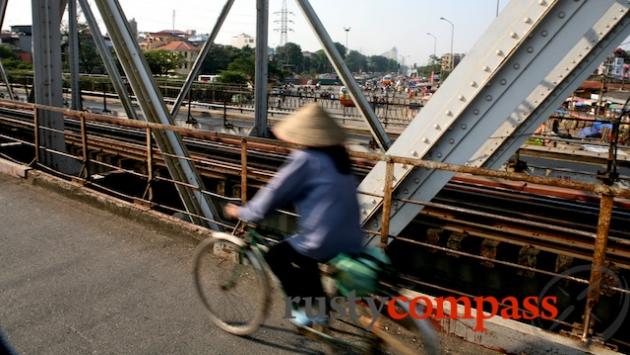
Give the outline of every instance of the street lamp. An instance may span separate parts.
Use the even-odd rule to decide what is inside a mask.
[[[451,43],[450,52],[451,56],[450,61],[450,71],[452,72],[454,68],[454,55],[453,51],[454,31],[454,23],[444,17],[440,17],[440,21],[441,20],[448,22],[451,26]]]
[[[433,61],[435,61],[436,55],[436,49],[437,41],[437,37],[431,33],[427,32],[427,35],[433,37],[434,41],[434,46],[433,57]]]
[[[351,29],[351,27],[347,26],[349,27],[344,27],[344,31],[346,32],[346,48],[347,52],[349,52],[348,41],[348,36],[349,32]]]
[[[497,0],[496,7],[496,16],[494,17],[498,17],[499,12],[500,0]]]
[[[436,55],[437,37],[431,33],[427,32],[427,35],[433,37],[434,41],[434,48],[432,61],[432,65],[433,69],[432,70],[434,74],[435,72],[435,66],[437,61],[436,58],[437,58]]]

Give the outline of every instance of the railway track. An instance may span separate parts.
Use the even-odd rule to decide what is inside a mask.
[[[566,191],[554,197],[553,188],[541,187],[534,192],[527,192],[505,182],[466,176],[456,176],[417,217],[415,223],[401,234],[414,233],[415,238],[423,239],[424,235],[418,235],[418,231],[428,228],[439,228],[454,234],[472,236],[523,247],[533,247],[551,253],[586,260],[591,259],[598,212],[598,198],[575,191]],[[120,160],[131,160],[141,166],[146,158],[145,135],[143,130],[125,128],[102,123],[88,122],[87,128],[91,159],[107,156]],[[237,181],[241,174],[240,155],[240,139],[236,137],[219,142],[215,142],[186,137],[185,141],[193,159],[199,160],[197,167],[201,175],[208,179],[231,180]],[[270,143],[248,149],[248,178],[254,187],[259,186],[269,180],[288,155],[288,150]],[[609,259],[622,268],[630,269],[630,232],[625,225],[630,219],[630,202],[617,199],[612,220],[609,247]],[[4,109],[0,109],[0,128],[26,139],[32,139],[31,112]],[[80,127],[78,120],[66,119],[66,142],[70,147],[81,148]],[[353,171],[359,179],[363,178],[373,166],[372,161],[354,160]],[[164,168],[164,161],[158,149],[154,149],[154,165]]]

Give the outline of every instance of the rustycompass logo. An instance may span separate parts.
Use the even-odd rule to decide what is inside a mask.
[[[558,330],[562,323],[570,323],[583,321],[583,314],[587,297],[592,286],[585,284],[579,284],[567,278],[576,278],[588,280],[590,276],[591,265],[582,265],[568,269],[548,282],[542,290],[539,296],[540,299],[553,295],[558,298],[558,314],[553,322],[546,324],[540,319],[532,320],[533,324],[539,327],[544,327],[550,330]],[[605,299],[608,304],[608,308],[615,310],[607,316],[598,312],[597,306],[591,314],[591,318],[598,338],[605,341],[611,338],[623,324],[630,309],[630,294],[613,290],[616,288],[628,290],[628,284],[624,277],[619,277],[617,273],[610,269],[603,267],[601,270],[603,289],[600,302]]]

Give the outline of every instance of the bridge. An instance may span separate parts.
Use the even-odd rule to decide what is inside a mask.
[[[614,138],[604,144],[591,141],[585,151],[583,141],[534,133],[543,123],[554,120],[591,120],[587,116],[558,117],[556,111],[630,33],[629,3],[618,0],[585,1],[551,0],[511,1],[431,98],[421,102],[376,100],[361,89],[308,0],[296,1],[352,100],[350,109],[334,98],[268,91],[268,0],[257,0],[256,70],[255,88],[226,88],[195,83],[202,64],[235,1],[227,0],[186,79],[176,84],[153,78],[118,0],[75,1],[45,0],[32,2],[34,78],[21,86],[11,82],[0,64],[7,100],[0,100],[1,172],[26,178],[26,182],[2,176],[2,226],[8,243],[2,258],[15,267],[4,270],[1,282],[9,291],[1,298],[22,308],[7,309],[8,325],[0,324],[20,351],[44,352],[51,343],[26,344],[30,335],[44,337],[50,331],[24,325],[34,321],[27,308],[50,301],[55,307],[38,309],[48,316],[62,314],[55,322],[78,338],[54,348],[54,352],[110,351],[106,347],[143,353],[172,348],[174,352],[197,352],[214,343],[218,352],[234,350],[319,352],[321,348],[289,334],[278,319],[272,320],[262,339],[244,340],[210,331],[193,307],[185,268],[195,237],[233,226],[220,213],[225,202],[244,202],[273,175],[293,146],[270,138],[268,128],[308,101],[320,102],[350,134],[349,146],[355,175],[360,179],[359,194],[363,226],[370,243],[386,249],[412,291],[434,296],[453,295],[529,296],[557,292],[560,283],[579,296],[558,298],[564,313],[551,324],[493,323],[493,331],[483,335],[471,333],[464,322],[442,323],[447,346],[460,353],[481,351],[474,346],[453,340],[455,336],[486,347],[511,352],[603,352],[628,351],[630,291],[626,281],[630,267],[630,197],[627,149]],[[100,91],[82,89],[76,28],[76,9],[80,6],[107,72],[108,88]],[[69,88],[63,88],[59,24],[66,9],[69,14]],[[288,233],[296,215],[281,210],[270,222],[270,231]],[[610,120],[612,137],[618,137],[619,127],[629,123],[625,104],[620,115]],[[145,311],[134,305],[131,315],[106,313],[140,299],[147,302]],[[150,228],[154,224],[160,228],[191,230],[189,239],[176,238]],[[115,51],[115,58],[106,46],[95,16],[100,14]],[[25,183],[30,180],[84,201],[62,198]],[[123,288],[138,281],[158,298],[142,295],[140,286],[127,291]],[[103,338],[97,328],[118,324],[122,327]],[[195,340],[191,343],[165,341],[165,333]],[[36,223],[17,234],[28,221],[50,221],[52,228]],[[104,296],[91,290],[112,282]],[[119,215],[141,216],[142,225]],[[7,0],[0,2],[2,24]],[[159,312],[170,305],[179,311]],[[110,106],[95,110],[102,100]],[[78,312],[70,305],[83,302]],[[51,299],[42,290],[52,289]],[[94,266],[86,255],[99,261]],[[85,201],[98,207],[84,207]]]

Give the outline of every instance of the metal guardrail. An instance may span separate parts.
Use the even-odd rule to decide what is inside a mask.
[[[583,341],[588,341],[593,335],[591,331],[593,310],[597,304],[602,290],[630,294],[630,289],[602,284],[602,271],[606,261],[607,246],[610,239],[609,232],[614,198],[630,198],[630,190],[602,184],[595,184],[479,168],[418,159],[359,152],[350,152],[351,158],[386,162],[386,166],[382,196],[359,191],[360,194],[374,195],[383,199],[383,221],[380,230],[365,230],[373,238],[380,237],[380,245],[385,248],[391,239],[476,260],[495,263],[519,270],[555,277],[582,284],[589,285],[583,317],[583,323],[577,328]],[[439,205],[433,202],[398,199],[393,196],[393,171],[396,164],[406,169],[416,168],[441,170],[453,172],[584,191],[599,195],[600,200],[599,215],[596,233],[582,232],[583,236],[592,239],[593,245],[590,276],[588,280],[521,264],[500,260],[420,241],[406,236],[390,236],[388,224],[392,203],[405,202],[428,206]],[[234,227],[224,221],[212,220],[174,207],[156,203],[154,199],[152,184],[158,180],[195,189],[206,195],[226,201],[246,203],[248,196],[248,155],[251,149],[259,149],[270,142],[268,140],[202,131],[187,128],[127,119],[34,104],[29,104],[0,100],[0,107],[33,112],[33,122],[28,124],[34,129],[34,142],[0,134],[1,138],[33,147],[35,153],[31,165],[46,170],[51,170],[40,164],[40,155],[43,151],[64,156],[81,161],[83,165],[79,176],[71,176],[57,171],[53,173],[108,192],[115,196],[167,211],[199,218],[226,228]],[[157,130],[172,131],[184,136],[225,143],[240,145],[240,159],[241,169],[239,197],[234,198],[204,190],[190,184],[155,175],[154,149],[151,138],[152,132]],[[145,172],[125,168],[93,159],[89,155],[90,144],[87,121],[145,130]],[[142,196],[132,196],[99,184],[90,173],[90,163],[145,179],[146,185]],[[41,146],[39,132],[46,130],[73,135],[81,140],[81,155],[74,155]],[[40,126],[37,117],[37,110],[60,112],[66,117],[80,121],[80,133],[71,133]],[[466,293],[422,281],[405,275],[405,280],[436,289],[462,295]],[[202,158],[179,157],[201,165],[213,166],[217,163]],[[275,142],[277,151],[287,151],[292,145],[282,142]],[[558,320],[563,326],[575,329],[575,325]],[[626,245],[630,242],[626,240],[613,240]],[[486,212],[467,211],[474,215]],[[292,212],[280,212],[295,216]]]

